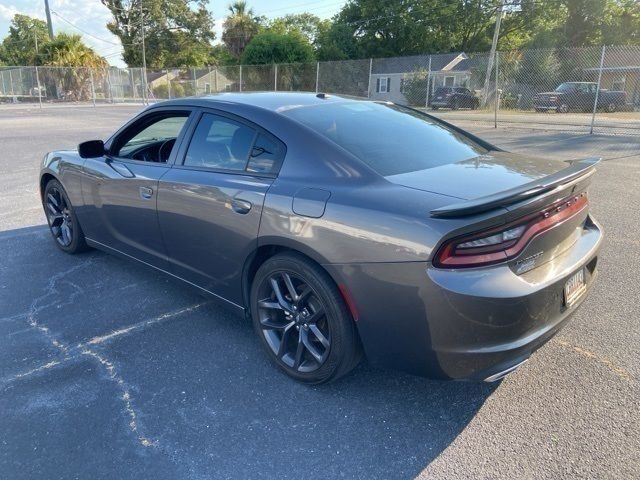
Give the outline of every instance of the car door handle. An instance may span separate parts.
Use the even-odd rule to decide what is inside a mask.
[[[234,198],[231,202],[231,207],[234,212],[241,214],[247,214],[251,210],[252,206],[251,202],[242,199]]]
[[[151,198],[153,194],[153,189],[148,187],[140,187],[139,189],[140,195],[142,199],[151,199]]]

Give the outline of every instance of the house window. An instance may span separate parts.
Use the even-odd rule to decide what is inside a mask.
[[[390,78],[388,77],[379,77],[376,81],[376,92],[379,93],[388,93],[390,90]]]
[[[453,76],[445,76],[444,81],[444,85],[448,87],[453,87],[455,83],[455,77]]]
[[[625,89],[626,79],[627,78],[623,77],[621,78],[616,80],[612,82],[612,85],[611,90],[616,91],[624,91]]]

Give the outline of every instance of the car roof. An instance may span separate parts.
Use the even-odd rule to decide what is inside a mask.
[[[193,106],[200,106],[204,107],[225,104],[231,104],[257,108],[269,110],[278,113],[291,109],[330,103],[340,103],[360,101],[367,101],[352,97],[333,95],[333,94],[297,92],[257,92],[237,93],[226,93],[210,94],[199,96],[176,99],[162,102],[161,105],[166,106],[172,105]]]

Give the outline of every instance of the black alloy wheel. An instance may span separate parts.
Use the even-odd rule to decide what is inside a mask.
[[[51,233],[57,244],[62,250],[68,253],[75,253],[86,249],[87,248],[82,230],[79,224],[67,195],[60,183],[56,180],[51,180],[46,184],[43,200],[45,212]]]
[[[252,315],[254,326],[273,361],[290,376],[305,383],[321,383],[335,379],[353,369],[360,359],[360,350],[354,323],[337,288],[328,275],[318,266],[304,257],[290,253],[277,255],[269,259],[260,267],[254,279],[251,297]]]

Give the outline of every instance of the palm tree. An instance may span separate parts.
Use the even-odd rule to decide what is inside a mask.
[[[234,56],[239,57],[253,37],[257,33],[259,28],[258,19],[254,14],[252,9],[247,7],[247,3],[243,0],[239,0],[229,5],[228,10],[231,14],[224,20],[222,39],[229,50]]]
[[[105,75],[108,64],[104,58],[99,55],[92,49],[83,43],[80,35],[60,33],[54,39],[43,46],[43,66],[58,67],[45,70],[45,83],[53,84],[59,95],[72,100],[88,100],[91,96],[91,77],[96,82],[100,82]],[[59,68],[61,67],[73,67],[71,68]]]

